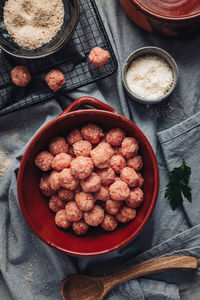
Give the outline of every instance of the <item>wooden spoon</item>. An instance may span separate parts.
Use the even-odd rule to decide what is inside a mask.
[[[103,277],[92,277],[84,275],[79,275],[77,274],[71,275],[64,280],[62,284],[61,292],[63,300],[102,300],[107,293],[115,286],[131,279],[158,272],[173,269],[197,269],[198,266],[196,257],[184,256],[171,256],[165,257],[158,258],[141,263],[119,272],[118,273]]]

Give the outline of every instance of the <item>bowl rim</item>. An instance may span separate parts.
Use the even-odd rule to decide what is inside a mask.
[[[189,16],[179,17],[174,17],[164,16],[158,13],[154,13],[154,12],[150,10],[137,0],[127,0],[135,3],[140,10],[145,11],[145,12],[153,17],[155,17],[163,20],[164,21],[181,21],[192,20],[198,17],[200,17],[200,11]]]
[[[74,19],[74,23],[67,37],[61,42],[59,44],[57,48],[53,50],[47,52],[43,54],[36,54],[32,56],[27,54],[28,55],[15,54],[11,51],[10,51],[0,44],[0,49],[7,53],[8,54],[14,57],[25,59],[38,59],[46,57],[55,53],[61,49],[69,40],[74,32],[77,26],[79,20],[80,14],[80,0],[73,0],[75,1],[76,9],[76,18]],[[48,44],[50,41],[46,43],[43,46]],[[37,49],[41,48],[39,47],[40,48],[35,48]],[[60,30],[57,32],[58,33]]]
[[[158,104],[164,101],[174,90],[176,86],[178,81],[179,75],[178,67],[173,57],[165,50],[159,47],[153,46],[144,46],[146,47],[142,47],[135,50],[126,58],[124,63],[122,67],[122,83],[126,91],[131,98],[132,99],[141,104],[151,105]],[[147,100],[146,100],[138,95],[131,91],[128,86],[126,80],[126,73],[129,66],[133,61],[139,57],[143,56],[147,56],[148,55],[157,56],[163,59],[164,59],[171,69],[174,77],[173,82],[170,88],[167,93],[166,93],[161,97],[157,99]]]
[[[29,144],[25,151],[20,164],[18,172],[17,181],[17,186],[18,200],[21,211],[28,225],[36,236],[40,238],[44,242],[50,246],[67,254],[77,256],[83,257],[96,256],[106,254],[118,249],[126,245],[137,236],[148,222],[152,214],[157,201],[158,194],[159,190],[159,171],[157,161],[153,149],[148,140],[142,131],[134,123],[118,113],[114,113],[109,111],[101,110],[96,110],[100,115],[115,116],[116,119],[120,117],[135,127],[136,130],[138,130],[149,152],[152,159],[152,163],[154,172],[154,189],[151,202],[147,212],[144,218],[141,223],[134,232],[134,234],[132,234],[127,238],[111,248],[100,251],[92,252],[90,253],[67,250],[63,248],[56,245],[46,238],[42,236],[41,232],[37,230],[30,217],[25,207],[23,199],[23,195],[22,182],[25,164],[26,164],[29,153],[39,137],[44,134],[48,127],[52,126],[59,120],[65,119],[69,117],[74,117],[74,115],[78,115],[89,112],[94,114],[94,109],[86,109],[82,110],[74,111],[65,114],[60,115],[49,122],[40,129],[32,139]]]

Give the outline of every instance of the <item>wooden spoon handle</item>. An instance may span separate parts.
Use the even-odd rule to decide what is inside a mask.
[[[117,285],[124,282],[135,278],[154,273],[168,270],[173,269],[197,269],[198,265],[197,260],[195,257],[185,256],[171,256],[167,257],[162,257],[147,261],[131,267],[127,269],[111,275],[101,278],[104,284],[104,288],[105,294],[112,288]]]

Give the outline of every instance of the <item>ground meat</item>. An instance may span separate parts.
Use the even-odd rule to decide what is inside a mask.
[[[122,223],[126,223],[135,218],[136,214],[136,210],[132,208],[125,206],[123,206],[120,211],[116,216],[117,221],[121,222]]]
[[[78,179],[75,177],[73,175],[70,168],[65,168],[67,169],[64,169],[60,172],[59,177],[62,188],[63,187],[70,190],[74,190],[78,187],[79,183]]]
[[[87,224],[93,226],[97,226],[102,223],[102,222],[104,218],[104,212],[103,208],[99,205],[94,205],[93,209],[88,212],[84,212],[84,219]]]
[[[139,179],[138,175],[135,170],[129,167],[126,167],[121,170],[120,179],[128,184],[129,187],[134,187],[138,185]]]
[[[130,189],[130,194],[128,199],[126,200],[125,201],[127,205],[128,206],[132,208],[136,208],[140,206],[142,204],[144,196],[143,191],[138,187],[135,188],[131,190]]]
[[[109,187],[107,186],[101,186],[100,190],[95,193],[95,199],[97,200],[104,201],[108,201],[106,200],[110,199]]]
[[[72,173],[76,178],[80,179],[84,179],[91,175],[92,172],[94,167],[93,163],[90,157],[79,156],[71,162],[71,166],[70,166]]]
[[[128,158],[127,165],[127,166],[133,168],[136,172],[137,170],[137,172],[141,170],[143,166],[143,160],[141,156],[139,155],[137,155],[133,157],[129,159]]]
[[[35,159],[35,163],[37,167],[39,167],[43,172],[48,171],[52,169],[51,163],[54,157],[53,156],[50,152],[46,151],[43,151],[38,154],[37,155]]]
[[[116,174],[120,173],[123,168],[126,167],[126,162],[125,158],[121,155],[114,155],[111,157],[110,164],[111,168],[113,169]]]
[[[123,141],[121,147],[121,153],[124,157],[128,159],[137,154],[139,148],[138,143],[138,142],[135,138],[131,137],[125,137]]]
[[[120,207],[121,207],[123,202],[121,201],[117,201],[109,199],[109,200],[106,201],[106,205],[105,208],[108,213],[112,215],[115,215],[119,213]]]
[[[67,136],[67,141],[69,145],[72,145],[77,142],[83,140],[80,130],[76,129],[72,130]]]
[[[57,190],[61,188],[61,184],[59,176],[59,172],[54,170],[55,171],[52,171],[49,177],[49,182],[51,189],[56,191]]]
[[[103,221],[101,224],[101,226],[104,230],[109,231],[114,231],[117,227],[118,224],[114,216],[108,215],[110,214],[105,214]]]
[[[94,67],[100,67],[104,65],[109,59],[110,57],[110,55],[108,51],[103,49],[99,47],[94,47],[91,51],[89,55],[89,60]]]
[[[42,192],[45,196],[53,196],[51,195],[55,194],[55,190],[52,190],[49,183],[49,174],[43,174],[40,180],[40,185],[39,185]]]
[[[109,188],[109,189],[112,200],[116,200],[118,201],[125,200],[129,197],[130,191],[128,186],[124,181],[118,180],[111,184]]]
[[[93,144],[98,144],[103,136],[104,136],[102,129],[98,126],[94,124],[89,123],[81,129],[81,133],[85,140],[87,140]]]
[[[58,211],[65,208],[65,202],[61,200],[60,199],[58,196],[59,195],[53,195],[50,199],[49,203],[49,207],[51,211],[55,212],[59,212]]]
[[[113,146],[120,146],[122,142],[126,135],[124,131],[122,129],[118,128],[114,128],[112,129],[106,133],[106,139],[107,143],[111,144]]]
[[[52,70],[45,76],[45,80],[50,89],[54,91],[55,92],[57,91],[63,87],[65,83],[65,79],[64,75],[61,71],[57,70]]]
[[[71,225],[71,223],[67,220],[67,216],[66,211],[65,209],[62,209],[58,211],[55,216],[55,222],[57,226],[64,229],[68,229]]]
[[[49,151],[54,155],[56,155],[60,153],[67,153],[69,148],[69,147],[64,137],[57,136],[59,137],[55,137],[51,139],[49,146]]]
[[[114,182],[115,178],[115,174],[112,168],[108,168],[104,169],[101,169],[97,170],[97,174],[101,177],[101,181],[102,185],[109,185]]]
[[[144,179],[141,174],[142,173],[137,173],[139,178],[138,185],[141,189],[144,183]]]
[[[68,202],[74,200],[74,192],[68,189],[64,188],[60,188],[58,191],[58,195],[61,200]]]
[[[83,235],[86,234],[89,228],[89,227],[83,220],[79,220],[81,221],[73,222],[72,227],[73,231],[77,234],[79,235]]]
[[[11,76],[12,82],[16,85],[21,87],[25,87],[31,80],[31,75],[27,67],[23,66],[15,66],[11,71]]]
[[[97,168],[104,168],[108,165],[104,165],[108,163],[109,163],[110,166],[110,158],[113,156],[114,152],[110,144],[103,142],[99,143],[90,153],[90,154],[94,164]]]
[[[75,195],[75,200],[79,208],[83,211],[87,211],[91,210],[94,206],[95,199],[93,195],[90,193],[80,192]]]
[[[66,213],[67,218],[69,222],[73,222],[78,221],[83,217],[83,213],[79,208],[76,202],[74,201],[70,201],[72,202],[68,202],[65,207]]]
[[[101,180],[100,175],[99,177],[96,173],[92,172],[92,174],[88,177],[85,179],[81,180],[81,186],[84,192],[90,192],[88,193],[92,192],[93,193],[98,191],[99,189],[100,191],[101,185]]]
[[[83,140],[81,141],[79,141],[73,144],[73,151],[76,157],[80,156],[84,156],[86,157],[90,156],[90,152],[92,149],[92,145],[89,141]]]
[[[65,153],[60,153],[56,155],[52,161],[52,168],[58,171],[60,171],[64,169],[65,168],[69,168],[70,166],[71,160],[72,162],[72,158],[69,154]]]

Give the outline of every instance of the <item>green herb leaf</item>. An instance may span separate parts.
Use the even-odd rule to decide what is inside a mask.
[[[173,210],[174,210],[180,205],[183,203],[183,195],[190,203],[192,200],[191,188],[188,185],[190,177],[191,171],[191,167],[187,166],[184,159],[182,159],[182,165],[179,167],[175,168],[170,172],[168,185],[166,187],[165,194],[165,198],[167,198],[170,202],[170,204]]]

